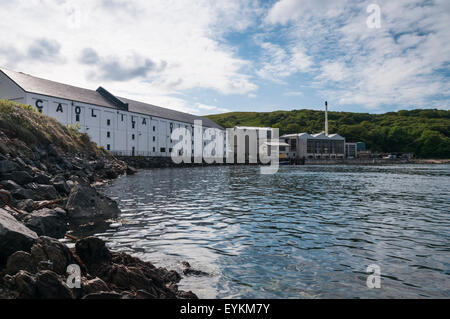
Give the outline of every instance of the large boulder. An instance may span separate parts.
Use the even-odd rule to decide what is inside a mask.
[[[3,279],[6,285],[10,290],[14,291],[19,299],[32,299],[37,298],[37,294],[36,279],[33,275],[26,271],[21,270],[14,275],[6,275]]]
[[[18,298],[23,299],[73,299],[74,297],[71,290],[60,276],[53,272],[48,270],[41,271],[34,275],[28,272],[22,270],[14,275],[6,275],[3,280],[6,284],[8,288],[16,294]]]
[[[112,259],[112,255],[106,246],[104,241],[96,237],[88,237],[81,240],[77,241],[75,247],[76,253],[80,258],[84,264],[87,268],[89,272],[95,274],[102,265],[110,263]]]
[[[97,277],[91,280],[84,280],[82,283],[83,294],[86,295],[103,292],[109,292],[110,290],[108,286],[104,281]]]
[[[66,208],[70,219],[105,219],[117,217],[120,213],[117,203],[111,199],[97,192],[96,189],[88,185],[77,185],[72,189],[67,201]]]
[[[24,171],[16,171],[16,172],[3,175],[3,178],[9,180],[11,180],[21,185],[25,185],[33,181],[33,178],[28,172]]]
[[[20,200],[31,199],[31,200],[35,199],[34,192],[28,189],[20,188],[11,191],[11,194],[15,199]]]
[[[30,251],[30,249],[33,244],[34,240],[38,238],[37,234],[19,222],[5,210],[0,209],[0,264],[4,264],[7,258],[15,252],[18,251]]]
[[[32,183],[26,185],[26,187],[33,192],[34,196],[36,200],[54,200],[59,198],[59,194],[58,193],[53,185],[47,185]]]
[[[69,194],[71,189],[67,183],[67,182],[63,180],[64,181],[57,181],[53,183],[53,185],[58,192],[63,195],[67,195]]]
[[[0,183],[4,189],[11,191],[17,190],[23,188],[14,181],[12,180],[2,180]]]
[[[15,163],[9,160],[0,160],[0,173],[3,174],[12,172],[17,170],[18,169],[18,165]]]
[[[2,180],[0,183],[1,187],[2,185],[3,190],[7,190],[12,197],[14,199],[21,200],[26,199],[30,199],[34,198],[34,194],[29,190],[27,190],[21,186],[16,183],[15,181],[11,180]]]
[[[42,269],[49,269],[55,272],[60,275],[66,275],[67,267],[72,264],[79,264],[76,260],[68,247],[62,243],[57,240],[53,238],[42,236],[37,239],[35,244],[31,247],[31,255],[35,268],[39,270]]]
[[[26,271],[30,273],[34,273],[36,268],[34,267],[32,258],[31,254],[28,253],[23,251],[17,251],[8,258],[6,268],[6,273],[11,275],[15,275],[17,273],[22,270]]]
[[[23,200],[17,201],[16,206],[17,209],[28,212],[32,212],[33,211],[34,201],[31,199],[25,199]]]
[[[63,238],[69,229],[68,226],[68,220],[66,212],[60,208],[51,209],[45,208],[34,212],[26,216],[23,221],[26,226],[30,229],[34,231],[40,236],[47,236],[55,238]]]
[[[48,175],[44,174],[37,174],[34,179],[34,182],[38,184],[45,185],[50,185],[50,177]]]
[[[53,272],[48,270],[40,271],[36,276],[36,283],[37,293],[40,299],[75,299],[71,290],[66,284],[57,274]]]

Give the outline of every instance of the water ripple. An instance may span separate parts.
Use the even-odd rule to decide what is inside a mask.
[[[196,278],[190,277],[182,279],[180,287],[194,291],[202,298],[397,298],[450,297],[450,197],[448,191],[450,183],[450,165],[406,165],[402,166],[325,166],[282,167],[277,175],[261,176],[257,167],[218,167],[171,169],[159,169],[141,172],[134,176],[122,177],[105,187],[104,191],[118,201],[122,210],[121,225],[100,231],[100,236],[108,240],[110,248],[126,251],[161,266],[180,270],[180,262],[186,260],[194,267],[210,273],[211,277]],[[369,290],[366,286],[366,266],[378,263],[382,272],[382,289]]]

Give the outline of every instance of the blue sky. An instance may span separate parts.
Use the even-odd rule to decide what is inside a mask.
[[[94,89],[101,85],[118,95],[170,108],[197,114],[211,114],[232,111],[266,111],[300,109],[322,109],[324,100],[328,100],[331,110],[378,113],[402,109],[423,108],[449,109],[450,93],[450,0],[369,0],[275,0],[271,1],[241,0],[212,1],[176,0],[129,1],[119,0],[0,0],[0,9],[3,14],[0,23],[0,65],[10,69],[78,86]],[[367,22],[375,21],[376,11],[368,10],[373,3],[379,8],[380,28],[370,28]]]

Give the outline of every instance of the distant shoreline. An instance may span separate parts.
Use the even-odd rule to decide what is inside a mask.
[[[305,165],[337,165],[341,164],[354,165],[387,165],[398,164],[450,164],[450,159],[383,159],[379,158],[371,159],[334,159],[330,160],[322,159],[316,159],[314,160],[310,159],[305,161]]]

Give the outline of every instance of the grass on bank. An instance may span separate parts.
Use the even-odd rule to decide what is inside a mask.
[[[0,100],[0,129],[9,139],[18,139],[27,145],[27,147],[51,145],[61,148],[64,152],[83,152],[89,154],[98,154],[105,151],[92,142],[87,134],[79,133],[79,127],[74,125],[68,126],[64,126],[55,119],[40,113],[34,108],[30,106],[6,100]]]

